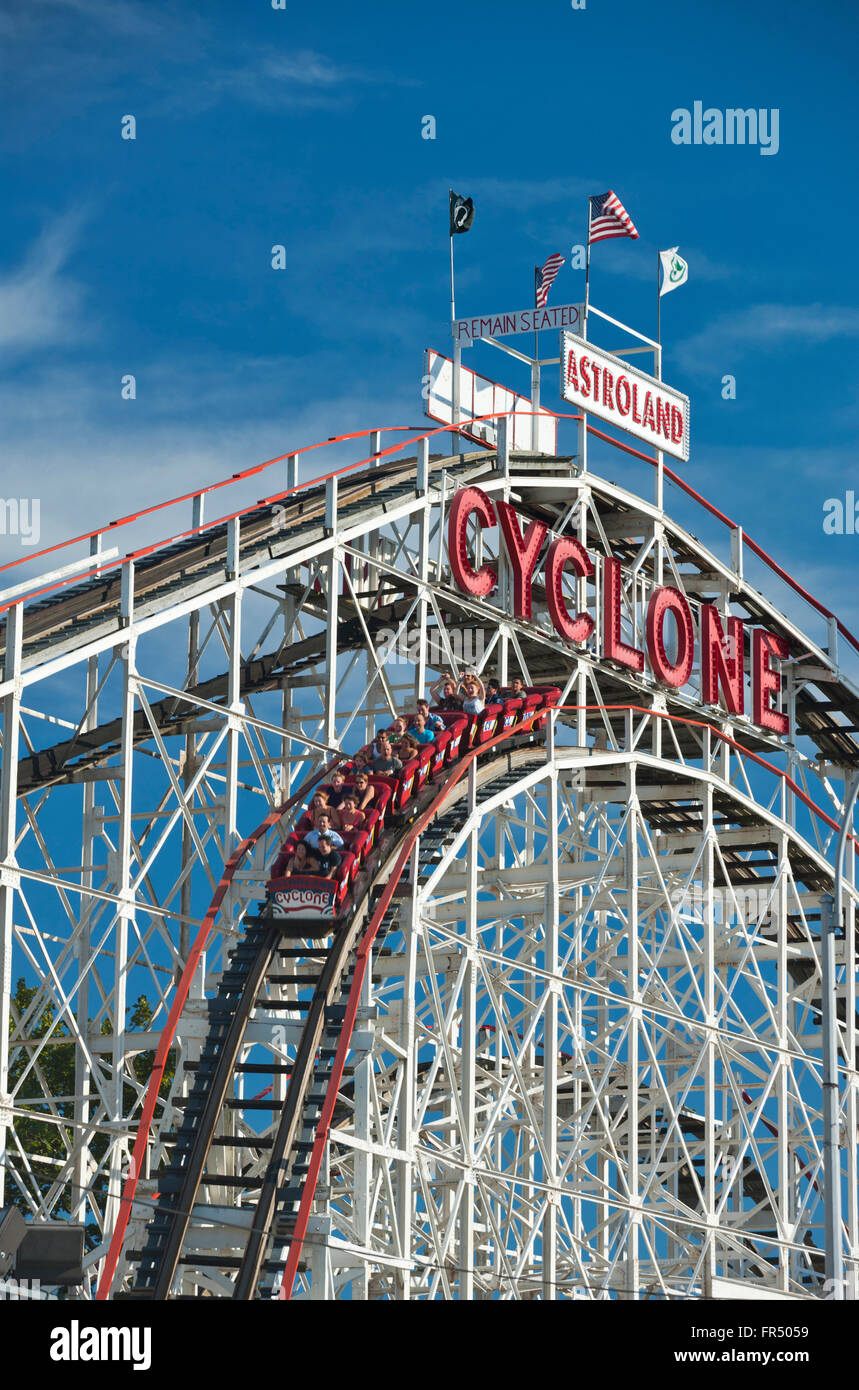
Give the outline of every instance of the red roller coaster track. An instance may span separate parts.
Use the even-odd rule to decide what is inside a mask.
[[[257,842],[307,794],[308,790],[332,770],[337,758],[305,782],[289,801],[269,814],[229,857],[178,983],[168,1018],[160,1037],[133,1148],[131,1165],[120,1205],[120,1215],[115,1226],[96,1295],[97,1301],[109,1298],[119,1262],[145,1156],[165,1066],[192,981],[226,893],[242,861]],[[395,863],[359,945],[354,974],[326,1098],[317,1129],[308,1172],[279,1298],[290,1299],[340,1082],[342,1078],[370,949],[417,839],[479,756],[520,731],[515,728],[500,732],[463,756],[456,770],[408,830],[396,853]],[[782,781],[828,828],[838,831],[838,823],[818,806],[789,774],[706,722],[634,704],[557,706],[557,713],[596,712],[630,712],[702,729]],[[850,834],[855,854],[859,855],[858,839]]]

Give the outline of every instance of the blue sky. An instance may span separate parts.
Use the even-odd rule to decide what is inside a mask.
[[[664,377],[692,396],[692,457],[683,474],[740,522],[855,629],[859,624],[855,582],[859,537],[823,535],[823,501],[858,486],[859,393],[854,372],[859,315],[853,242],[856,213],[854,80],[859,22],[840,2],[691,5],[678,1],[590,0],[578,11],[566,0],[409,6],[391,3],[271,6],[270,0],[171,4],[149,0],[1,0],[3,218],[0,240],[0,416],[3,422],[3,495],[41,496],[42,545],[335,432],[419,420],[423,348],[449,349],[447,187],[475,198],[474,229],[457,240],[459,312],[524,308],[531,302],[533,265],[584,240],[587,194],[615,188],[641,232],[638,242],[605,242],[593,252],[591,302],[649,333],[655,326],[655,248],[679,244],[691,267],[689,284],[663,301]],[[678,146],[670,141],[672,110],[704,106],[779,109],[779,153],[764,157],[756,147]],[[579,300],[584,274],[563,267],[549,302]],[[500,355],[478,347],[472,365],[523,388]],[[18,537],[0,536],[0,563],[22,554]],[[136,375],[137,400],[120,399],[123,374]],[[137,140],[119,138],[124,115],[136,116]],[[286,246],[286,270],[271,269],[272,245]],[[722,400],[721,378],[736,376],[737,400]],[[421,139],[423,115],[436,118],[436,140]],[[553,377],[543,402],[561,409]]]

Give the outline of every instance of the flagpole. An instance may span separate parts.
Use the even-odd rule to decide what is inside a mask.
[[[583,334],[586,339],[587,336],[587,323],[589,300],[589,277],[590,255],[591,229],[591,201],[588,197],[588,219],[587,234],[586,257],[586,273],[585,294],[584,313]]]
[[[662,373],[661,338],[661,297],[659,280],[660,276],[660,251],[657,247],[656,276],[657,302],[657,348],[654,353],[656,378],[661,381]],[[664,510],[664,460],[663,451],[657,448],[656,453],[655,503],[660,513]],[[657,546],[657,583],[663,583],[664,556],[661,530]]]
[[[452,422],[454,427],[458,424],[460,415],[461,383],[460,379],[461,357],[461,346],[458,339],[454,336],[453,347],[452,380]],[[453,248],[454,238],[452,221],[449,226],[450,260],[450,291],[451,313],[451,331],[454,335],[455,311],[454,252]],[[458,433],[455,428],[451,434],[452,453],[459,452],[460,442]],[[454,196],[450,188],[449,199],[451,204]]]
[[[660,261],[660,252],[657,247],[656,274],[657,302],[657,342],[661,349],[661,298],[659,281]],[[661,372],[656,374],[661,376]],[[661,352],[660,354],[660,362],[661,360]]]
[[[588,462],[587,413],[582,409],[581,418],[577,426],[579,467],[583,473],[587,472]],[[586,276],[582,336],[587,339],[587,324],[589,297],[589,276],[591,229],[591,202],[588,196],[588,211],[586,249]],[[582,687],[580,682],[580,692]]]
[[[450,249],[450,291],[451,313],[451,326],[455,321],[455,304],[454,281],[454,265],[453,236],[452,231],[449,235]]]
[[[539,408],[540,373],[539,360],[539,332],[536,326],[537,294],[537,276],[540,268],[535,266],[534,282],[535,332],[535,341],[534,345],[535,357],[531,375],[531,403],[532,407],[531,428],[531,443],[533,452],[537,452],[537,419],[536,412]]]

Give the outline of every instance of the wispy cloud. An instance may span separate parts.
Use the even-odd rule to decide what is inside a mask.
[[[112,32],[132,36],[151,35],[162,31],[166,16],[158,5],[137,3],[132,0],[26,0],[26,5],[32,19],[40,13],[68,11],[81,20],[91,22]]]
[[[234,66],[210,65],[204,81],[184,86],[181,99],[183,105],[198,108],[212,105],[224,99],[243,102],[266,109],[333,109],[352,102],[359,87],[370,85],[406,85],[407,79],[336,63],[314,50],[300,50],[288,54],[264,50],[248,54],[245,60]]]
[[[641,281],[655,283],[657,246],[643,241],[622,241],[618,239],[611,242],[600,256],[598,269],[600,273],[605,272]],[[682,254],[689,264],[690,281],[710,283],[727,280],[733,273],[730,268],[714,260],[696,248],[682,246]],[[663,245],[661,249],[668,249]]]
[[[817,302],[808,305],[786,304],[757,304],[735,312],[722,315],[705,329],[680,342],[673,351],[686,370],[695,375],[706,375],[730,353],[736,356],[753,349],[764,351],[781,349],[792,340],[819,343],[859,336],[859,310],[848,306],[827,306]]]
[[[15,353],[80,339],[84,336],[82,310],[85,291],[81,285],[65,272],[66,263],[77,245],[80,229],[87,216],[81,209],[60,216],[46,226],[20,265],[0,276],[0,352]]]
[[[463,194],[485,202],[492,207],[524,211],[537,206],[543,207],[567,202],[574,211],[574,204],[584,202],[593,186],[593,180],[557,177],[546,179],[529,179],[479,176],[467,180],[468,187],[461,190]]]
[[[229,476],[257,462],[302,449],[335,433],[366,428],[368,421],[402,425],[421,418],[411,392],[406,397],[389,376],[354,377],[343,392],[327,398],[317,394],[315,369],[302,357],[207,356],[203,358],[170,358],[137,366],[137,400],[121,400],[119,368],[92,360],[73,365],[53,365],[0,382],[0,417],[4,421],[3,474],[5,495],[40,497],[42,546],[110,522],[113,518]],[[235,492],[237,505],[247,505],[283,486],[284,468],[278,466],[211,498],[210,518],[227,509]],[[302,479],[362,457],[357,443],[305,454],[302,461]],[[162,537],[188,523],[188,508],[183,506],[174,513],[157,513],[145,539]],[[0,537],[0,564],[23,553],[17,536]],[[335,379],[341,360],[336,351],[319,356],[327,380]]]
[[[225,38],[223,27],[206,11],[144,0],[0,0],[0,34],[8,55],[17,54],[5,77],[4,99],[11,105],[51,104],[61,91],[63,100],[86,105],[115,97],[118,85],[130,78],[139,83],[147,112],[204,112],[223,102],[273,110],[314,110],[346,108],[364,88],[419,85],[413,74],[340,62],[310,48],[283,49]],[[4,131],[5,144],[22,141],[22,135]]]

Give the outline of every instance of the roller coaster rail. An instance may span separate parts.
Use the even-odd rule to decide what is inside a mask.
[[[348,1002],[324,1101],[314,1137],[313,1149],[278,1296],[287,1300],[291,1298],[315,1189],[331,1126],[339,1083],[342,1077],[370,951],[397,886],[421,834],[447,800],[452,789],[464,776],[468,776],[472,810],[476,787],[473,777],[475,760],[517,736],[516,728],[496,735],[485,744],[468,753],[422,811],[392,856],[395,862],[356,952],[357,967],[350,986]],[[147,1145],[151,1121],[168,1051],[173,1042],[180,1009],[175,1008],[160,1041],[135,1144],[130,1174],[123,1197],[123,1218],[116,1228],[97,1297],[107,1297],[115,1273]],[[784,783],[805,802],[811,812],[835,830],[838,824],[820,810],[784,772],[752,754],[753,760]],[[176,994],[184,1000],[198,959],[211,926],[211,917],[216,907],[214,900]],[[580,712],[578,706],[555,707],[548,714],[547,752],[551,760],[556,721],[561,715]],[[629,705],[613,707],[625,715],[679,721],[677,716]],[[705,737],[720,740],[742,754],[748,751],[722,733],[700,722]],[[238,850],[228,869],[233,868],[263,830],[263,825]],[[286,815],[311,787],[307,787],[276,815]],[[854,853],[859,853],[859,843],[852,835]],[[629,746],[635,746],[636,738],[630,729]],[[587,713],[603,707],[588,706]],[[696,722],[680,718],[679,722],[690,724]]]
[[[846,668],[859,644],[847,627],[723,513],[662,463],[568,414],[578,433],[570,456],[511,452],[503,415],[496,447],[466,451],[448,425],[382,448],[383,430],[335,436],[27,557],[27,567],[84,543],[89,556],[20,582],[21,561],[6,566],[0,802],[0,1184],[36,1221],[70,1215],[92,1231],[84,1297],[696,1298],[703,1296],[855,1297],[859,1234],[855,835],[843,886],[846,920],[832,923],[837,846],[859,757],[859,691]],[[665,582],[682,592],[698,619],[705,602],[783,639],[786,738],[704,702],[697,674],[673,690],[562,639],[549,623],[543,565],[534,572],[534,614],[516,616],[511,565],[486,532],[473,543],[498,572],[498,595],[476,599],[454,585],[446,528],[453,498],[465,486],[508,502],[556,536],[572,531],[597,561],[566,593],[599,614],[608,557],[621,561],[624,635],[639,642],[638,605]],[[542,731],[509,728],[467,753],[401,811],[359,871],[337,923],[283,922],[257,906],[292,812],[350,748],[425,690],[432,672],[470,666],[562,692]],[[656,469],[653,502],[599,476],[587,458],[588,436]],[[670,484],[731,533],[730,556],[721,559],[664,510]],[[207,522],[203,498],[284,464],[286,487]],[[819,642],[748,582],[746,552],[825,624]],[[370,438],[369,456],[299,484],[300,458]],[[146,534],[162,510],[191,502],[191,526],[161,542]],[[403,681],[381,644],[416,630],[421,640]],[[825,1060],[826,942],[831,943],[834,1059]],[[74,1089],[57,1096],[50,1059],[74,1050]],[[126,1017],[137,990],[151,1000],[151,1024],[130,1029]],[[844,1203],[834,1227],[825,1205],[835,1181]],[[104,549],[122,533],[135,545],[119,560]],[[430,455],[431,440],[454,434],[453,453]],[[14,995],[19,974],[37,985],[32,1000]],[[467,634],[481,638],[469,660],[458,654]],[[154,1051],[145,1081],[134,1063]],[[79,864],[69,849],[79,823]]]

